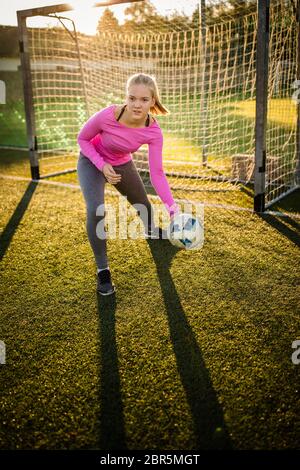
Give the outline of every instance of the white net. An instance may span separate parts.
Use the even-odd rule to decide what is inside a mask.
[[[298,160],[296,140],[297,120],[297,106],[296,101],[292,99],[296,79],[297,41],[297,31],[296,16],[294,8],[296,2],[288,1],[283,5],[279,2],[271,4],[270,17],[269,75],[267,129],[267,154],[266,177],[266,206],[270,204],[295,188],[299,182],[296,173]]]
[[[133,73],[142,72],[154,75],[158,83],[162,100],[172,113],[158,118],[164,133],[164,167],[171,187],[175,189],[225,191],[238,189],[243,183],[254,183],[256,47],[257,19],[256,2],[250,1],[238,2],[209,1],[196,3],[192,14],[188,16],[169,10],[167,16],[160,14],[152,8],[139,17],[137,6],[145,2],[134,3],[133,12],[126,23],[119,25],[108,15],[95,37],[76,31],[76,26],[67,14],[47,16],[48,28],[30,28],[30,51],[39,155],[45,163],[44,170],[55,161],[61,170],[69,168],[78,153],[76,137],[86,118],[107,105],[123,103],[127,78]],[[270,59],[267,146],[267,202],[272,201],[295,185],[296,151],[296,108],[291,101],[292,85],[296,77],[296,26],[295,13],[289,0],[271,1]],[[146,147],[133,156],[145,183],[149,183]],[[180,2],[171,5],[180,11]],[[95,14],[103,15],[103,10],[95,9]]]

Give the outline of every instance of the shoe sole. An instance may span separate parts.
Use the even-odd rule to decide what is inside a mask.
[[[160,239],[158,234],[156,233],[151,234],[145,233],[144,234],[145,239]]]
[[[108,296],[114,294],[116,290],[114,286],[114,289],[111,291],[106,293],[102,292],[97,289],[97,293],[101,294],[99,295]]]
[[[158,240],[168,240],[168,238],[167,231],[164,229],[163,228],[159,236],[156,231],[156,233],[148,234],[149,233],[144,233],[144,235],[145,239]]]

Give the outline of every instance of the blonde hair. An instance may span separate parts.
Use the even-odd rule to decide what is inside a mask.
[[[159,92],[155,77],[147,74],[142,73],[138,73],[129,77],[127,81],[126,88],[126,92],[128,95],[129,88],[133,85],[137,85],[141,84],[147,86],[151,90],[152,96],[155,100],[155,104],[150,109],[150,113],[157,115],[164,115],[169,114],[169,110],[161,103],[160,99]]]

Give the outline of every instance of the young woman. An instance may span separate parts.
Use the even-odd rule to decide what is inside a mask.
[[[142,204],[146,211],[137,211],[142,220],[145,227],[145,237],[162,238],[162,230],[154,226],[153,209],[147,195],[145,188],[133,161],[131,153],[137,151],[141,145],[148,144],[149,154],[148,159],[151,182],[155,190],[167,209],[171,219],[180,209],[174,201],[162,165],[162,155],[163,137],[161,129],[158,123],[149,113],[158,114],[168,114],[167,108],[161,103],[157,85],[155,79],[149,75],[139,73],[132,76],[128,79],[126,87],[126,100],[124,105],[111,105],[94,114],[84,125],[78,135],[78,141],[80,152],[77,167],[79,182],[85,200],[87,211],[87,232],[90,244],[93,251],[97,267],[97,291],[103,295],[109,295],[115,293],[115,287],[112,283],[108,262],[106,241],[104,237],[98,238],[96,232],[96,225],[105,217],[96,215],[97,206],[104,204],[104,190],[106,181],[113,184],[122,195],[127,196],[128,201],[132,204]]]

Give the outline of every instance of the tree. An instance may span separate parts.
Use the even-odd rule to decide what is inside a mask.
[[[157,31],[161,18],[156,9],[148,0],[146,0],[142,2],[133,3],[125,9],[125,15],[129,17],[125,21],[121,29],[125,32],[140,32],[144,30],[148,31]]]
[[[117,19],[114,14],[110,9],[106,8],[103,13],[99,20],[97,27],[97,33],[99,34],[105,32],[120,32],[120,26]]]

